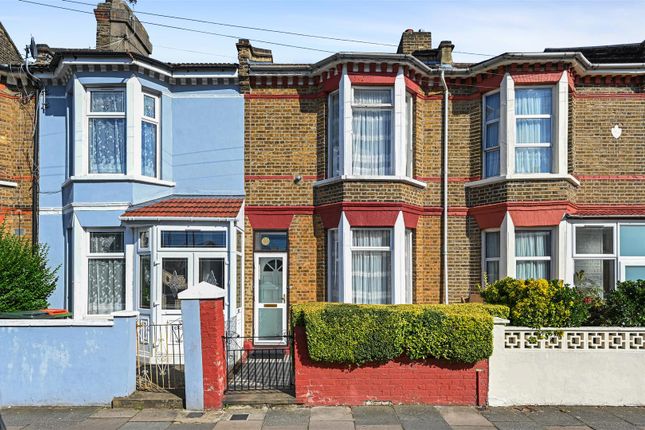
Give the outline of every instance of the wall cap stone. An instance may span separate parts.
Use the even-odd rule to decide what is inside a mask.
[[[218,299],[222,299],[225,297],[225,293],[224,289],[209,283],[205,281],[203,281],[198,284],[191,286],[177,295],[180,300],[199,300]]]

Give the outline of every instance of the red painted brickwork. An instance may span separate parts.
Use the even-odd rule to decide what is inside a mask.
[[[487,403],[488,381],[488,361],[484,360],[473,365],[450,363],[438,360],[425,360],[413,361],[403,358],[380,365],[351,366],[327,365],[312,362],[308,355],[304,328],[296,327],[294,335],[295,386],[297,402],[308,405],[362,405],[368,402],[391,402],[396,404],[469,405],[483,405]]]
[[[224,299],[217,299],[215,300],[204,300],[200,301],[200,313],[202,344],[202,365],[203,369],[204,405],[204,409],[220,409],[223,404],[223,394],[226,387],[226,366],[224,344],[222,337],[224,334]]]

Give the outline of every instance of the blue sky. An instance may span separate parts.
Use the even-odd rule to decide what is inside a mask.
[[[645,0],[528,1],[440,0],[401,1],[387,0],[346,0],[310,1],[280,0],[248,1],[196,0],[139,0],[134,10],[209,20],[227,23],[346,38],[366,40],[397,45],[403,29],[410,28],[431,31],[434,47],[442,40],[450,40],[456,45],[455,51],[493,55],[514,51],[541,51],[546,47],[555,47],[639,42],[645,39]],[[38,43],[47,43],[51,46],[87,48],[95,45],[95,21],[93,16],[9,0],[0,0],[2,15],[0,19],[21,49],[33,34]],[[235,39],[200,34],[146,25],[153,44],[153,57],[165,61],[236,62]],[[249,38],[297,45],[329,51],[368,51],[395,52],[396,46],[375,46],[305,38],[236,28],[232,28],[140,15],[142,20]],[[259,42],[252,42],[257,46],[273,49],[275,62],[314,62],[326,57],[329,53],[277,46]],[[44,3],[91,12],[92,7],[55,0],[34,0]],[[487,58],[481,55],[455,54],[456,62],[478,62]],[[98,1],[83,0],[94,4]]]

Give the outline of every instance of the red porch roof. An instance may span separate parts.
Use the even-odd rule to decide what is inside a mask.
[[[156,201],[129,209],[122,215],[122,218],[155,218],[159,217],[186,218],[235,218],[238,214],[243,203],[243,199],[239,197],[171,197],[165,199]]]

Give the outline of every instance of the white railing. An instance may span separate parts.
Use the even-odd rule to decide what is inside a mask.
[[[645,351],[645,328],[597,327],[559,328],[544,328],[537,330],[532,328],[507,326],[504,330],[504,349],[521,349],[528,350],[533,349],[542,350],[546,349],[559,350],[608,350]]]

